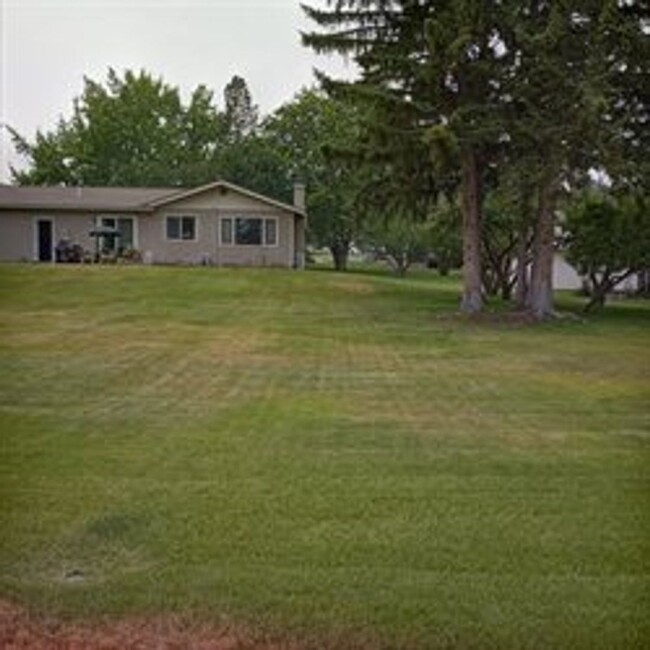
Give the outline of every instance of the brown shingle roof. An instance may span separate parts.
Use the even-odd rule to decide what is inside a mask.
[[[194,188],[85,187],[43,186],[18,186],[0,185],[0,210],[49,210],[120,212],[150,212],[158,207],[217,188],[233,191],[270,205],[304,217],[305,213],[304,209],[281,202],[226,181],[219,180]]]
[[[51,186],[16,186],[0,185],[0,208],[9,209],[79,210],[123,211],[149,211],[149,203],[169,197],[183,190],[176,188],[73,187]]]

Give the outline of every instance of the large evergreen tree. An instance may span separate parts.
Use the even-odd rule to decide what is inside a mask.
[[[480,238],[482,193],[482,171],[498,145],[501,132],[497,110],[500,92],[499,76],[507,58],[507,50],[499,50],[502,3],[467,0],[444,2],[341,0],[331,3],[328,11],[305,7],[306,13],[325,31],[304,35],[305,44],[321,52],[338,52],[353,56],[360,68],[360,79],[345,91],[348,97],[357,97],[373,103],[376,122],[369,130],[379,146],[390,147],[396,140],[394,164],[398,168],[403,159],[404,143],[418,141],[433,133],[429,140],[437,146],[444,140],[446,149],[455,148],[458,157],[461,183],[463,226],[463,262],[464,282],[461,309],[469,314],[482,309]],[[438,156],[438,146],[431,151]]]
[[[430,0],[330,0],[328,10],[304,8],[323,31],[305,35],[304,42],[318,51],[338,52],[353,56],[360,69],[360,79],[345,88],[346,97],[373,103],[375,122],[368,125],[375,149],[391,153],[395,171],[403,164],[405,148],[415,151],[424,134],[434,158],[448,158],[459,169],[463,218],[464,282],[461,310],[472,314],[482,307],[480,232],[487,177],[518,177],[515,203],[524,209],[512,226],[518,229],[518,301],[540,319],[552,313],[552,270],[556,205],[563,191],[574,189],[594,168],[605,169],[625,184],[637,186],[644,182],[648,131],[647,84],[648,37],[640,2],[608,0],[581,2],[572,0],[517,2],[513,0]],[[532,239],[532,265],[527,274],[527,242]],[[326,86],[341,93],[341,85],[329,82]]]
[[[610,0],[588,3],[571,0],[552,2],[512,3],[505,43],[513,54],[504,84],[510,156],[501,165],[514,168],[521,188],[528,188],[533,200],[532,239],[532,262],[529,278],[519,278],[525,286],[524,307],[540,319],[553,313],[552,267],[555,244],[555,213],[561,194],[573,191],[582,184],[594,168],[604,169],[633,183],[638,180],[642,124],[647,120],[647,106],[644,114],[638,99],[640,62],[636,58],[644,40],[642,23],[636,2],[620,3]],[[617,164],[627,156],[627,164]]]
[[[245,79],[235,74],[224,89],[225,114],[225,118],[230,138],[237,143],[247,136],[253,133],[258,123],[258,110],[257,106],[253,104],[252,97]]]

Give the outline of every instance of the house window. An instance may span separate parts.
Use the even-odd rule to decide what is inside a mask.
[[[221,219],[220,241],[222,245],[232,245],[233,243],[237,245],[276,246],[278,237],[276,218],[242,217],[238,217],[234,219],[226,218]],[[233,230],[233,220],[234,222],[234,233]]]
[[[107,236],[101,237],[101,250],[105,253],[121,253],[127,250],[135,248],[134,223],[134,219],[130,217],[102,217],[100,220],[100,226],[104,228],[110,228],[116,231],[117,236]]]
[[[168,240],[178,241],[183,240],[188,241],[196,239],[196,216],[168,216],[166,219],[166,236]]]
[[[262,219],[258,218],[236,218],[235,239],[237,245],[262,245]]]

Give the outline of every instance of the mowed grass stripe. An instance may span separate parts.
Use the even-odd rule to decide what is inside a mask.
[[[284,630],[288,635],[343,633],[343,638],[370,639],[376,647],[638,648],[647,646],[650,560],[649,494],[650,309],[641,301],[620,302],[589,321],[574,319],[533,327],[469,323],[454,317],[458,281],[420,272],[401,280],[381,274],[161,268],[49,268],[0,266],[0,526],[0,588],[3,594],[47,611],[75,616],[180,611],[208,617],[231,616],[250,625]],[[576,309],[575,298],[560,296],[562,308]],[[85,576],[79,582],[65,579],[75,569]]]

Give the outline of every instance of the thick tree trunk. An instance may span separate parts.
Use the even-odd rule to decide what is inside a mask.
[[[345,244],[337,243],[329,246],[332,257],[335,271],[347,271],[347,266],[349,251],[349,245]]]
[[[480,312],[483,306],[480,250],[481,204],[479,171],[475,154],[470,151],[464,153],[461,158],[462,175],[463,233],[463,291],[460,308],[463,313],[471,314]]]
[[[554,246],[554,212],[556,196],[555,183],[550,181],[542,187],[539,196],[539,204],[533,242],[533,258],[530,281],[530,285],[526,302],[526,307],[536,319],[543,319],[553,315],[553,290],[552,281]]]

